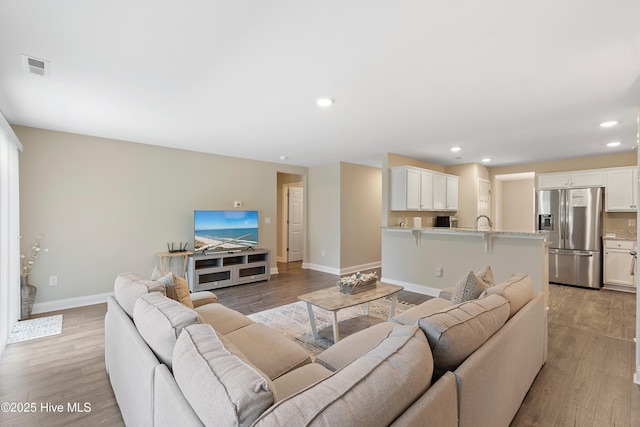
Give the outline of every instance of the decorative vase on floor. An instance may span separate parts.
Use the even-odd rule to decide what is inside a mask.
[[[29,284],[29,275],[20,275],[21,293],[21,320],[28,319],[31,315],[34,302],[37,290],[35,286]]]

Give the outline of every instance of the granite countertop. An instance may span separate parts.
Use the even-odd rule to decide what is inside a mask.
[[[389,230],[406,231],[419,231],[429,233],[454,234],[454,233],[467,234],[479,234],[484,235],[489,234],[495,236],[497,236],[531,238],[545,238],[549,233],[545,231],[539,232],[512,231],[490,230],[478,230],[474,228],[469,228],[463,227],[457,228],[437,227],[418,228],[391,226],[393,227],[382,227]]]
[[[633,240],[633,241],[637,240],[637,234],[635,231],[623,230],[605,230],[603,233],[603,239],[606,240]]]

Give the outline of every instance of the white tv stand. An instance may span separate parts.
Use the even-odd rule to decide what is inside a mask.
[[[200,252],[189,256],[188,263],[188,279],[190,291],[195,292],[266,280],[270,280],[270,266],[269,261],[270,253],[268,249],[249,249],[245,250],[214,251],[204,254]]]

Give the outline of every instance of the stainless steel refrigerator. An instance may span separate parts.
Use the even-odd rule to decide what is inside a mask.
[[[602,262],[601,245],[603,214],[603,187],[580,188],[545,190],[538,191],[536,200],[537,216],[537,230],[549,232],[549,282],[592,288],[601,288],[601,266]]]

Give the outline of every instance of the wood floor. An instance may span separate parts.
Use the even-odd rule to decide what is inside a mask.
[[[632,340],[635,335],[635,295],[609,291],[596,291],[551,285],[549,317],[549,353],[547,361],[513,421],[511,426],[640,426],[640,390],[632,381],[635,345]],[[81,426],[92,425],[119,426],[124,425],[104,367],[104,318],[106,303],[38,315],[64,314],[63,334],[26,342],[7,345],[0,361],[0,403],[37,404],[34,413],[0,413],[0,426]],[[249,314],[296,301],[298,295],[333,285],[338,277],[325,273],[301,269],[299,263],[279,264],[280,274],[273,276],[271,281],[217,290],[217,295],[222,303],[245,314]],[[430,298],[419,294],[403,291],[398,299],[416,305]],[[84,402],[90,403],[90,412],[70,412],[69,404],[84,408]],[[51,412],[57,405],[63,405],[63,412]]]

